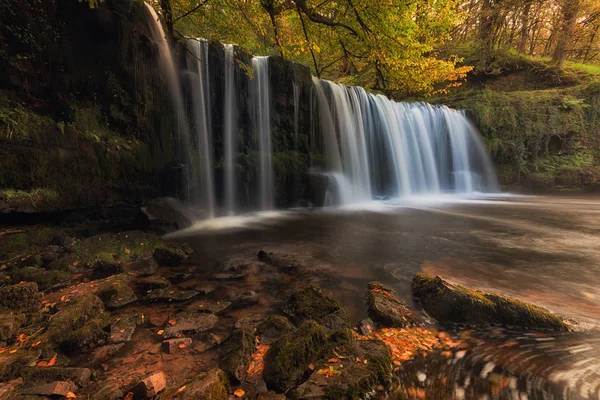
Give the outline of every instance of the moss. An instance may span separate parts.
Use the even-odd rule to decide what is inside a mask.
[[[14,313],[4,313],[0,315],[0,342],[12,342],[17,335],[19,328],[25,324],[27,320],[26,315],[21,313],[16,314]]]
[[[37,253],[45,247],[49,245],[62,245],[68,232],[60,229],[56,229],[45,227],[35,227],[33,228],[27,228],[22,232],[10,233],[0,236],[0,263],[14,258],[18,256],[23,257]]]
[[[280,392],[284,392],[298,383],[311,363],[315,362],[322,356],[327,340],[327,335],[323,327],[313,321],[306,321],[296,330],[284,335],[272,345],[265,358],[265,367],[263,376],[268,388]]]
[[[25,282],[35,282],[42,291],[52,288],[53,286],[69,282],[73,276],[69,271],[51,270],[46,270],[42,268],[32,267],[24,267],[14,270],[11,274],[12,283]]]
[[[257,326],[256,331],[257,335],[261,336],[261,341],[265,342],[266,341],[271,342],[278,338],[282,335],[287,333],[293,330],[295,328],[293,326],[286,317],[278,315],[270,315],[267,319],[263,321]]]
[[[129,285],[121,279],[111,279],[99,288],[96,294],[103,302],[106,308],[111,309],[119,308],[131,303],[137,299],[133,291]]]
[[[74,300],[52,317],[49,322],[45,335],[49,344],[58,348],[66,352],[71,352],[84,350],[97,344],[105,340],[108,335],[105,329],[109,324],[111,320],[110,315],[104,312],[104,307],[101,300],[96,296],[92,294],[86,294]]]
[[[0,287],[0,309],[4,308],[13,311],[17,312],[21,311],[26,312],[35,312],[41,307],[41,295],[38,291],[38,285],[32,282],[27,282],[8,286]]]
[[[479,326],[500,325],[518,326],[523,328],[546,329],[564,331],[568,330],[568,326],[551,313],[537,306],[514,299],[490,293],[473,290],[460,285],[454,285],[447,282],[438,276],[431,277],[421,273],[416,273],[412,282],[412,289],[414,296],[418,298],[426,311],[441,322],[452,323],[465,323]]]
[[[304,289],[293,293],[287,300],[283,308],[285,313],[299,320],[314,320],[318,322],[322,322],[332,314],[337,312],[342,309],[339,303],[335,300],[328,297],[320,287],[311,285]],[[345,317],[348,320],[347,314]]]
[[[254,335],[250,330],[244,329],[238,329],[231,333],[228,337],[222,344],[219,357],[219,367],[229,374],[229,376],[241,382],[246,375],[248,365],[254,352],[255,344],[255,339]]]

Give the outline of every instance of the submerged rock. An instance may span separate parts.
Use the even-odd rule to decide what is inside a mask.
[[[228,310],[231,307],[232,303],[228,301],[201,300],[196,306],[197,311],[202,312],[207,312],[215,314],[221,314]]]
[[[181,349],[189,348],[192,344],[192,338],[175,338],[173,339],[168,339],[163,342],[163,348],[167,353],[171,354]]]
[[[243,329],[239,329],[232,332],[222,344],[219,357],[219,367],[229,374],[233,378],[242,381],[246,376],[248,367],[255,349],[255,337],[252,331]]]
[[[299,268],[300,264],[297,260],[296,256],[288,254],[282,254],[269,252],[269,253],[261,249],[257,254],[258,259],[275,267],[279,269],[283,272],[294,272]]]
[[[213,276],[213,279],[218,281],[231,280],[240,280],[244,278],[247,274],[244,272],[234,272],[230,273],[218,273]]]
[[[126,314],[115,318],[110,326],[110,342],[114,344],[116,343],[129,342],[139,324],[143,323],[144,319],[143,315],[139,314]]]
[[[0,308],[4,308],[13,312],[34,312],[40,309],[41,303],[41,293],[39,293],[37,284],[32,282],[27,282],[0,287]]]
[[[199,292],[192,290],[185,290],[177,288],[170,287],[166,287],[149,291],[146,297],[147,300],[152,301],[179,302],[187,301],[199,295]]]
[[[157,289],[169,288],[171,286],[171,282],[164,277],[156,276],[147,277],[140,279],[136,280],[141,287],[145,291],[149,291]]]
[[[371,319],[381,325],[388,327],[405,327],[409,326],[420,325],[422,321],[417,314],[410,310],[405,303],[400,300],[392,289],[378,282],[370,282],[367,294],[367,299],[368,313]]]
[[[298,329],[281,336],[272,346],[267,353],[265,359],[265,365],[263,376],[268,388],[277,392],[284,392],[298,384],[311,364],[317,361],[322,355],[327,343],[327,335],[323,327],[313,321],[307,321],[301,325]]]
[[[192,311],[185,311],[175,315],[171,321],[175,322],[165,327],[163,336],[165,339],[181,337],[189,334],[205,332],[213,328],[217,322],[219,318],[215,315],[211,313],[207,313]]]
[[[424,309],[440,322],[468,324],[477,326],[504,325],[535,329],[545,329],[563,331],[568,331],[569,327],[557,317],[544,308],[505,296],[473,290],[460,285],[451,284],[438,276],[432,277],[418,272],[413,278],[412,285],[413,295],[419,299]]]
[[[229,400],[229,381],[224,371],[217,369],[213,369],[211,370],[200,374],[185,384],[185,390],[182,391],[169,398],[175,400]]]
[[[252,314],[254,315],[249,315],[239,319],[236,321],[235,326],[236,329],[246,329],[253,330],[263,322],[267,317],[265,314]]]
[[[309,320],[313,320],[332,330],[336,330],[349,327],[350,325],[350,318],[347,311],[335,300],[325,295],[324,291],[320,287],[312,285],[304,289],[293,293],[287,300],[283,308],[284,313],[288,315],[298,322]]]
[[[251,306],[259,302],[259,295],[254,291],[245,291],[236,294],[232,300],[234,307],[241,308]]]
[[[300,385],[293,393],[293,398],[300,399],[330,399],[334,400],[367,398],[368,394],[374,392],[378,386],[388,384],[392,374],[392,362],[391,355],[386,345],[380,341],[366,340],[358,340],[345,347],[344,351],[340,350],[335,357],[321,361],[315,365],[315,371],[306,382]],[[338,358],[338,355],[345,358]]]
[[[186,259],[188,258],[188,254],[183,250],[179,248],[175,247],[158,247],[154,249],[153,256],[156,260],[160,266],[176,266],[182,263]]]
[[[119,343],[117,344],[112,344],[100,347],[95,349],[92,353],[89,358],[89,364],[93,366],[98,365],[107,360],[111,358],[121,350],[126,343]]]

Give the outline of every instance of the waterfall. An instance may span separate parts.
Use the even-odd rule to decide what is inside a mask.
[[[199,170],[195,175],[197,179],[194,186],[192,204],[204,210],[207,216],[211,218],[215,216],[215,194],[213,182],[213,162],[211,116],[208,57],[208,42],[203,39],[188,39],[187,46],[189,51],[187,55],[187,69],[190,77],[193,125],[197,142],[197,149],[191,158],[194,164],[192,168]]]
[[[269,61],[268,57],[252,57],[252,67],[254,72],[253,83],[254,126],[258,147],[258,179],[259,209],[264,210],[269,210],[274,208],[274,188],[272,162],[271,127],[271,99],[269,77]]]
[[[235,213],[236,209],[236,183],[234,171],[235,167],[235,159],[237,142],[236,138],[238,130],[238,109],[234,70],[235,63],[234,56],[234,45],[229,44],[224,46],[225,57],[224,74],[224,123],[223,127],[224,145],[224,207],[227,214],[231,215]]]
[[[293,94],[294,116],[294,147],[295,151],[298,151],[299,144],[298,142],[299,124],[300,102],[300,95],[301,93],[299,84],[295,80],[293,83]]]
[[[184,166],[184,170],[186,182],[186,196],[189,201],[192,197],[189,191],[190,185],[195,179],[194,173],[190,166],[191,161],[190,152],[189,126],[185,111],[185,102],[182,92],[180,78],[175,65],[171,48],[157,14],[151,5],[144,3],[150,15],[152,40],[156,43],[159,53],[159,60],[161,68],[165,75],[170,95],[175,118],[175,124],[176,138],[179,149],[179,155]]]
[[[446,192],[466,194],[476,192],[498,192],[498,185],[490,159],[476,130],[463,113],[443,106],[433,106],[429,104],[395,102],[382,95],[367,94],[362,88],[345,86],[341,84],[313,78],[313,93],[317,105],[312,107],[318,115],[320,123],[318,127],[323,143],[323,155],[330,162],[322,167],[322,172],[330,175],[330,191],[335,189],[340,204],[347,204],[368,200],[378,196],[401,197]]]

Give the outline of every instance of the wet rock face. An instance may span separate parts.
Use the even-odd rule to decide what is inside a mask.
[[[451,284],[438,276],[432,277],[418,272],[413,278],[412,287],[413,295],[419,299],[424,309],[440,322],[447,323],[469,324],[476,326],[502,325],[533,329],[542,329],[562,331],[568,331],[569,327],[557,317],[545,309],[538,306],[500,295],[473,290],[460,285]]]
[[[408,308],[406,304],[399,299],[395,294],[394,290],[377,282],[371,282],[369,285],[369,290],[367,294],[367,299],[368,313],[372,320],[383,326],[390,327],[405,327],[419,325],[423,324],[420,317]]]
[[[392,372],[391,366],[392,362],[390,352],[384,343],[371,340],[360,340],[351,343],[338,353],[343,359],[335,357],[316,365],[316,370],[307,381],[298,387],[293,393],[293,397],[297,399],[347,399],[364,398],[369,393],[374,392],[378,385],[386,385],[390,380]],[[329,373],[327,377],[324,372]]]
[[[288,315],[294,320],[299,322],[307,320],[313,320],[332,330],[337,330],[350,325],[350,319],[346,310],[342,308],[338,302],[325,295],[324,291],[319,286],[309,286],[303,290],[293,293],[286,302],[283,308],[284,313]]]
[[[219,360],[219,367],[225,371],[231,377],[239,381],[244,379],[255,348],[255,335],[249,330],[239,329],[231,333],[227,339],[221,345]]]
[[[217,369],[212,369],[206,373],[202,373],[195,378],[190,382],[186,384],[185,390],[175,395],[172,399],[183,400],[225,400],[229,399],[229,381],[224,371]]]
[[[215,315],[211,313],[198,312],[194,311],[185,311],[175,315],[171,321],[175,322],[164,328],[164,338],[168,339],[182,337],[188,334],[199,333],[205,332],[213,328],[217,322],[219,318]]]
[[[176,266],[182,263],[188,256],[186,252],[179,248],[173,247],[158,247],[154,249],[153,256],[156,260],[160,266]]]
[[[19,283],[21,284],[5,286],[0,288],[0,308],[4,308],[13,312],[35,312],[41,307],[41,295],[38,291],[38,285],[32,282]]]
[[[282,393],[299,383],[311,364],[318,360],[324,350],[328,339],[325,330],[320,325],[313,321],[307,321],[301,325],[298,329],[284,335],[275,342],[267,353],[265,360],[265,368],[263,373],[263,377],[269,389]]]

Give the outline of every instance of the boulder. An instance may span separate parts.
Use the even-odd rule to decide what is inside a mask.
[[[176,247],[156,247],[153,252],[153,256],[156,260],[160,266],[176,266],[182,263],[186,259],[188,258],[188,254],[180,248]]]
[[[381,326],[392,327],[405,327],[421,325],[423,320],[414,312],[408,309],[407,305],[396,296],[394,290],[378,282],[370,282],[367,294],[367,299],[368,313],[371,319]]]
[[[283,335],[294,330],[294,327],[289,321],[286,317],[278,315],[271,315],[257,326],[256,331],[257,335],[259,335],[261,340],[261,344],[269,345],[278,339]]]
[[[61,286],[67,284],[71,281],[72,276],[71,272],[59,270],[48,270],[36,267],[25,267],[12,271],[11,275],[13,283],[24,282],[35,282],[40,290],[47,290],[57,286]]]
[[[196,217],[189,207],[183,204],[175,198],[163,197],[157,198],[151,200],[142,207],[142,212],[146,214],[148,218],[156,227],[168,232],[183,229],[191,226],[192,222]]]
[[[449,283],[438,276],[432,277],[418,272],[413,278],[412,287],[413,295],[419,299],[424,309],[441,323],[454,323],[478,326],[501,325],[531,329],[566,331],[570,329],[568,325],[544,308],[515,299],[495,294],[470,289],[463,286]]]
[[[313,321],[306,321],[299,328],[282,336],[276,341],[273,344],[267,353],[265,359],[265,365],[263,373],[263,377],[269,389],[282,393],[295,386],[299,383],[311,364],[317,361],[323,354],[326,347],[327,339],[327,334],[323,327]]]
[[[307,381],[302,384],[293,392],[292,397],[298,399],[328,399],[335,400],[368,398],[369,394],[374,392],[379,385],[386,385],[390,382],[392,374],[392,361],[390,351],[383,342],[371,340],[358,340],[346,346],[330,358],[326,358],[315,365],[315,370]]]
[[[98,297],[102,300],[107,309],[115,309],[123,307],[137,300],[137,298],[132,288],[124,281],[120,279],[110,280],[100,287],[97,293]]]
[[[77,386],[73,382],[69,381],[55,381],[57,382],[47,383],[26,387],[22,389],[22,394],[28,395],[47,396],[66,396],[69,392],[73,392],[77,391]]]
[[[32,282],[26,282],[17,284],[0,287],[0,307],[8,310],[12,312],[36,312],[41,306],[41,293],[39,293],[37,284]]]
[[[234,307],[239,308],[248,307],[258,303],[259,301],[259,295],[254,291],[245,291],[238,293],[234,296],[232,300]]]
[[[364,336],[368,336],[376,330],[375,324],[374,324],[373,320],[369,318],[365,318],[359,323],[358,328],[359,333]]]
[[[93,264],[92,269],[92,279],[103,279],[115,275],[122,273],[121,266],[118,262],[105,260],[98,260]]]
[[[202,373],[185,384],[185,390],[182,391],[169,398],[175,400],[229,400],[229,381],[225,372],[219,369],[213,369],[207,372]]]
[[[99,347],[94,350],[91,354],[88,360],[89,365],[94,366],[98,365],[110,359],[122,349],[125,343],[118,343]]]
[[[163,348],[167,353],[171,354],[176,352],[182,349],[189,348],[192,344],[192,338],[175,338],[173,339],[168,339],[163,342]]]
[[[104,312],[104,306],[101,300],[96,296],[92,294],[86,294],[79,297],[75,298],[49,320],[49,321],[43,342],[49,343],[58,347],[65,352],[84,350],[106,341],[108,334],[104,329],[111,321],[110,316]]]
[[[155,274],[158,267],[158,264],[154,257],[144,257],[132,261],[126,264],[122,268],[123,272],[142,277],[149,276]]]
[[[253,330],[263,322],[267,318],[265,314],[254,314],[252,315],[248,315],[244,317],[237,320],[235,324],[235,329],[246,329]]]
[[[248,367],[255,349],[255,336],[250,330],[239,329],[232,332],[222,344],[219,357],[219,367],[225,371],[231,377],[241,382],[246,376]]]
[[[25,324],[27,317],[23,314],[2,313],[0,316],[0,342],[12,342],[16,338],[20,328]]]
[[[204,332],[197,336],[194,348],[197,351],[201,353],[206,351],[214,347],[219,344],[220,344],[221,340],[219,337],[212,333],[208,332]]]
[[[86,386],[91,382],[92,372],[89,368],[65,367],[58,367],[54,366],[52,367],[29,367],[24,370],[23,374],[26,378],[26,383],[39,382],[70,381],[75,383],[80,386]]]
[[[184,282],[188,280],[192,275],[191,273],[176,273],[169,276],[168,279],[171,283],[175,284]]]
[[[147,399],[152,398],[166,388],[166,378],[163,372],[159,372],[150,375],[142,380],[131,389],[130,392],[134,393],[134,398]]]
[[[341,307],[337,301],[325,295],[324,291],[318,286],[311,285],[304,289],[293,293],[287,300],[283,307],[284,313],[291,317],[297,323],[308,320],[314,320],[329,329],[336,330],[350,327],[350,318],[347,311]]]
[[[257,255],[258,259],[279,269],[283,272],[294,272],[299,268],[300,264],[294,255],[283,254],[268,252],[270,253],[260,250]]]
[[[148,291],[158,289],[162,289],[171,287],[171,282],[164,277],[156,276],[147,277],[140,279],[136,280],[141,287],[144,291]]]
[[[219,319],[217,316],[211,313],[198,312],[194,311],[185,311],[175,315],[170,321],[175,323],[165,326],[163,338],[167,339],[181,337],[190,334],[205,332],[213,328]]]
[[[125,314],[118,317],[114,318],[110,326],[110,334],[109,339],[111,343],[116,344],[116,343],[129,342],[138,325],[144,322],[144,318],[142,314]]]

